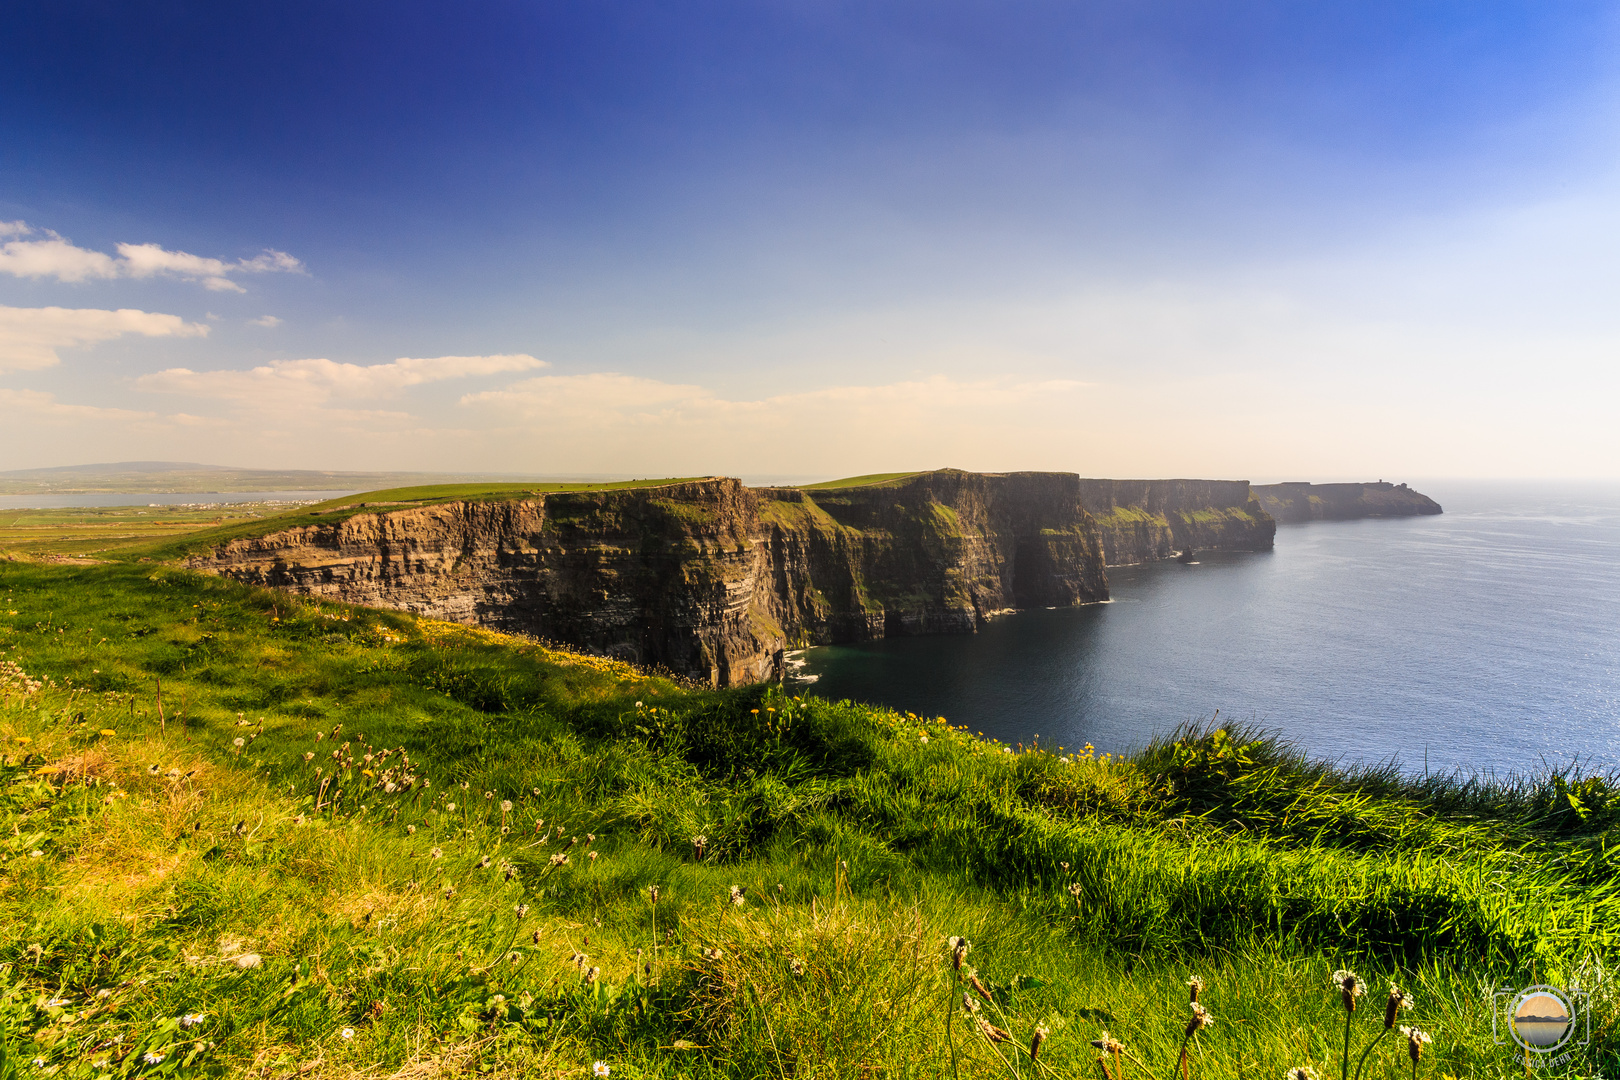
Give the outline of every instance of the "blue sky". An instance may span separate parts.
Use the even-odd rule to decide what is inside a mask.
[[[934,466],[1065,469],[1089,474],[1284,477],[1616,475],[1617,389],[1616,10],[1603,4],[997,3],[96,3],[24,0],[0,11],[9,58],[0,75],[0,344],[0,468],[161,457],[269,467],[485,469],[511,472],[811,476]]]

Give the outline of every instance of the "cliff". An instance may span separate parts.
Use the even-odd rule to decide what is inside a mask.
[[[1397,517],[1442,514],[1442,507],[1433,500],[1411,489],[1404,483],[1397,485],[1380,481],[1376,483],[1315,484],[1296,482],[1254,486],[1251,490],[1268,513],[1278,521],[1291,523],[1315,520],[1345,520],[1374,517]]]
[[[606,491],[536,493],[525,497],[368,510],[337,520],[233,539],[188,559],[188,565],[252,583],[346,602],[406,609],[437,617],[537,635],[726,686],[778,675],[785,647],[914,633],[970,631],[995,611],[1022,606],[1058,606],[1107,598],[1099,530],[1082,503],[1080,480],[1066,473],[975,474],[946,470],[858,488],[752,490],[729,478]]]
[[[1247,481],[1079,479],[1081,500],[1098,524],[1107,565],[1131,565],[1171,558],[1181,552],[1204,550],[1253,551],[1270,550],[1274,545],[1275,522],[1252,493]]]

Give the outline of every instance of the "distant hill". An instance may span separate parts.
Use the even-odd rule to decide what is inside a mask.
[[[401,472],[356,472],[313,470],[271,470],[242,468],[190,462],[133,461],[74,465],[0,472],[0,495],[150,492],[175,494],[232,491],[357,490],[500,481],[523,482],[564,479],[521,474]],[[576,482],[612,479],[603,477],[568,477]]]

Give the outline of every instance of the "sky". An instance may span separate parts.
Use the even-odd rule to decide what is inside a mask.
[[[1620,476],[1620,46],[1620,9],[1572,2],[1182,2],[525,0],[453,3],[12,0],[0,16],[0,470],[119,460],[184,460],[245,467],[811,478],[938,467],[1278,480]]]

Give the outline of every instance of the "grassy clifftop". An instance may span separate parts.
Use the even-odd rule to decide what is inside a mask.
[[[123,546],[108,552],[109,557],[161,560],[179,559],[229,541],[257,537],[291,528],[335,524],[363,513],[425,507],[454,502],[499,502],[555,493],[650,488],[686,483],[707,478],[669,478],[597,483],[492,483],[442,484],[378,490],[326,501],[271,515],[231,522],[193,532],[171,541]]]
[[[385,612],[306,602],[164,567],[0,564],[0,1017],[12,1058],[58,1075],[588,1075],[593,1061],[634,1076],[1096,1075],[1090,1042],[1105,1029],[1157,1075],[1172,1075],[1188,1018],[1185,979],[1200,974],[1217,1025],[1195,1035],[1188,1067],[1198,1077],[1274,1076],[1303,1063],[1337,1076],[1343,1015],[1326,977],[1339,966],[1401,980],[1416,1001],[1404,1018],[1433,1032],[1421,1075],[1481,1075],[1513,1064],[1492,1042],[1486,987],[1517,978],[1568,980],[1613,962],[1620,936],[1612,847],[1620,804],[1604,781],[1564,775],[1508,784],[1411,779],[1389,769],[1338,771],[1243,731],[1185,731],[1127,759],[1078,748],[1000,746],[942,721],[767,689],[706,691],[519,639]],[[967,963],[988,996],[970,1017],[947,951],[948,934],[972,940]],[[1601,997],[1593,1065],[1614,1065],[1613,1006]],[[1367,1076],[1410,1076],[1402,1044],[1384,1040]],[[1357,1051],[1381,1029],[1382,983],[1354,1030]],[[975,1016],[1012,1033],[1012,1043],[986,1040]],[[1037,1025],[1049,1033],[1035,1066],[1026,1049]]]

